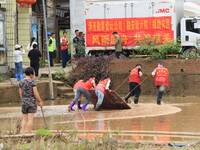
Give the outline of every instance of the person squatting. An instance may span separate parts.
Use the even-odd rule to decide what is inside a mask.
[[[95,81],[95,77],[91,77],[90,79],[86,81],[82,80],[78,80],[74,85],[73,89],[74,89],[75,96],[69,106],[69,111],[75,111],[73,107],[77,102],[78,108],[79,109],[81,109],[86,112],[88,104],[91,102],[91,97],[90,90],[94,90],[97,98],[97,102],[95,108],[96,111],[99,111],[105,99],[106,92],[110,92],[113,91],[108,88],[110,88],[111,80],[109,77],[105,77],[101,79],[97,85],[96,85]],[[141,86],[147,78],[142,80],[143,73],[142,70],[142,66],[141,64],[137,64],[130,72],[128,79],[129,87],[129,93],[124,98],[124,99],[127,104],[130,97],[134,97],[133,101],[135,105],[139,103],[139,98],[141,94]],[[161,105],[162,100],[163,96],[166,91],[166,90],[169,85],[169,72],[167,68],[161,63],[158,63],[157,67],[153,70],[152,74],[151,74],[154,80],[154,85],[156,88],[157,96],[156,101],[158,105]],[[86,98],[86,102],[81,106],[81,100],[82,96]]]

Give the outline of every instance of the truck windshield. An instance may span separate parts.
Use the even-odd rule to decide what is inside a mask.
[[[188,31],[200,34],[200,28],[194,28],[194,22],[191,20],[186,20],[186,31]]]

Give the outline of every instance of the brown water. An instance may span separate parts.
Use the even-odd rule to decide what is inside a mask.
[[[154,104],[153,97],[141,97],[141,105],[131,105],[133,106],[132,110],[121,110],[105,111],[95,112],[91,110],[85,113],[81,111],[71,112],[67,112],[67,107],[62,105],[53,106],[49,106],[44,108],[46,118],[48,123],[48,127],[53,130],[75,130],[79,131],[86,130],[91,134],[80,134],[80,136],[88,138],[93,138],[98,135],[100,136],[104,133],[113,131],[118,132],[117,137],[127,140],[139,141],[148,140],[160,142],[165,142],[177,140],[182,141],[187,141],[200,139],[200,136],[192,135],[193,134],[200,134],[200,104],[199,97],[169,97],[165,98],[165,102],[162,106],[158,106]],[[16,127],[16,123],[20,115],[20,107],[2,107],[0,110],[0,120],[1,124],[0,131],[11,130]],[[42,118],[40,113],[36,117],[34,129],[40,128],[44,126]],[[57,103],[61,104],[63,102],[56,102],[52,105],[56,105]],[[186,132],[190,135],[181,135]],[[116,136],[114,133],[110,136]],[[97,134],[94,134],[91,132],[95,132]]]

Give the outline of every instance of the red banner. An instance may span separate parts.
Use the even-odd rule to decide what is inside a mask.
[[[172,30],[171,19],[171,17],[153,17],[149,18],[139,18],[117,19],[87,19],[86,22],[86,33],[87,43],[86,43],[88,47],[106,46],[110,46],[114,45],[114,37],[112,36],[112,32],[118,32],[122,38],[124,47],[125,46],[133,46],[137,45],[139,41],[143,40],[147,37],[155,39],[157,43],[163,43],[174,40],[174,34]]]

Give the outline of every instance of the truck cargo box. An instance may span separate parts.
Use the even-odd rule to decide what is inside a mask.
[[[87,51],[96,50],[114,50],[114,39],[111,33],[115,31],[119,33],[123,40],[123,45],[124,49],[131,49],[138,44],[138,42],[142,40],[146,37],[156,38],[157,42],[164,43],[169,41],[176,40],[178,32],[177,27],[183,14],[183,0],[118,0],[87,0],[83,1],[79,0],[72,0],[70,8],[75,10],[71,13],[71,22],[72,32],[76,29],[83,30],[86,34],[86,47]],[[79,7],[77,8],[74,9],[74,7]]]

